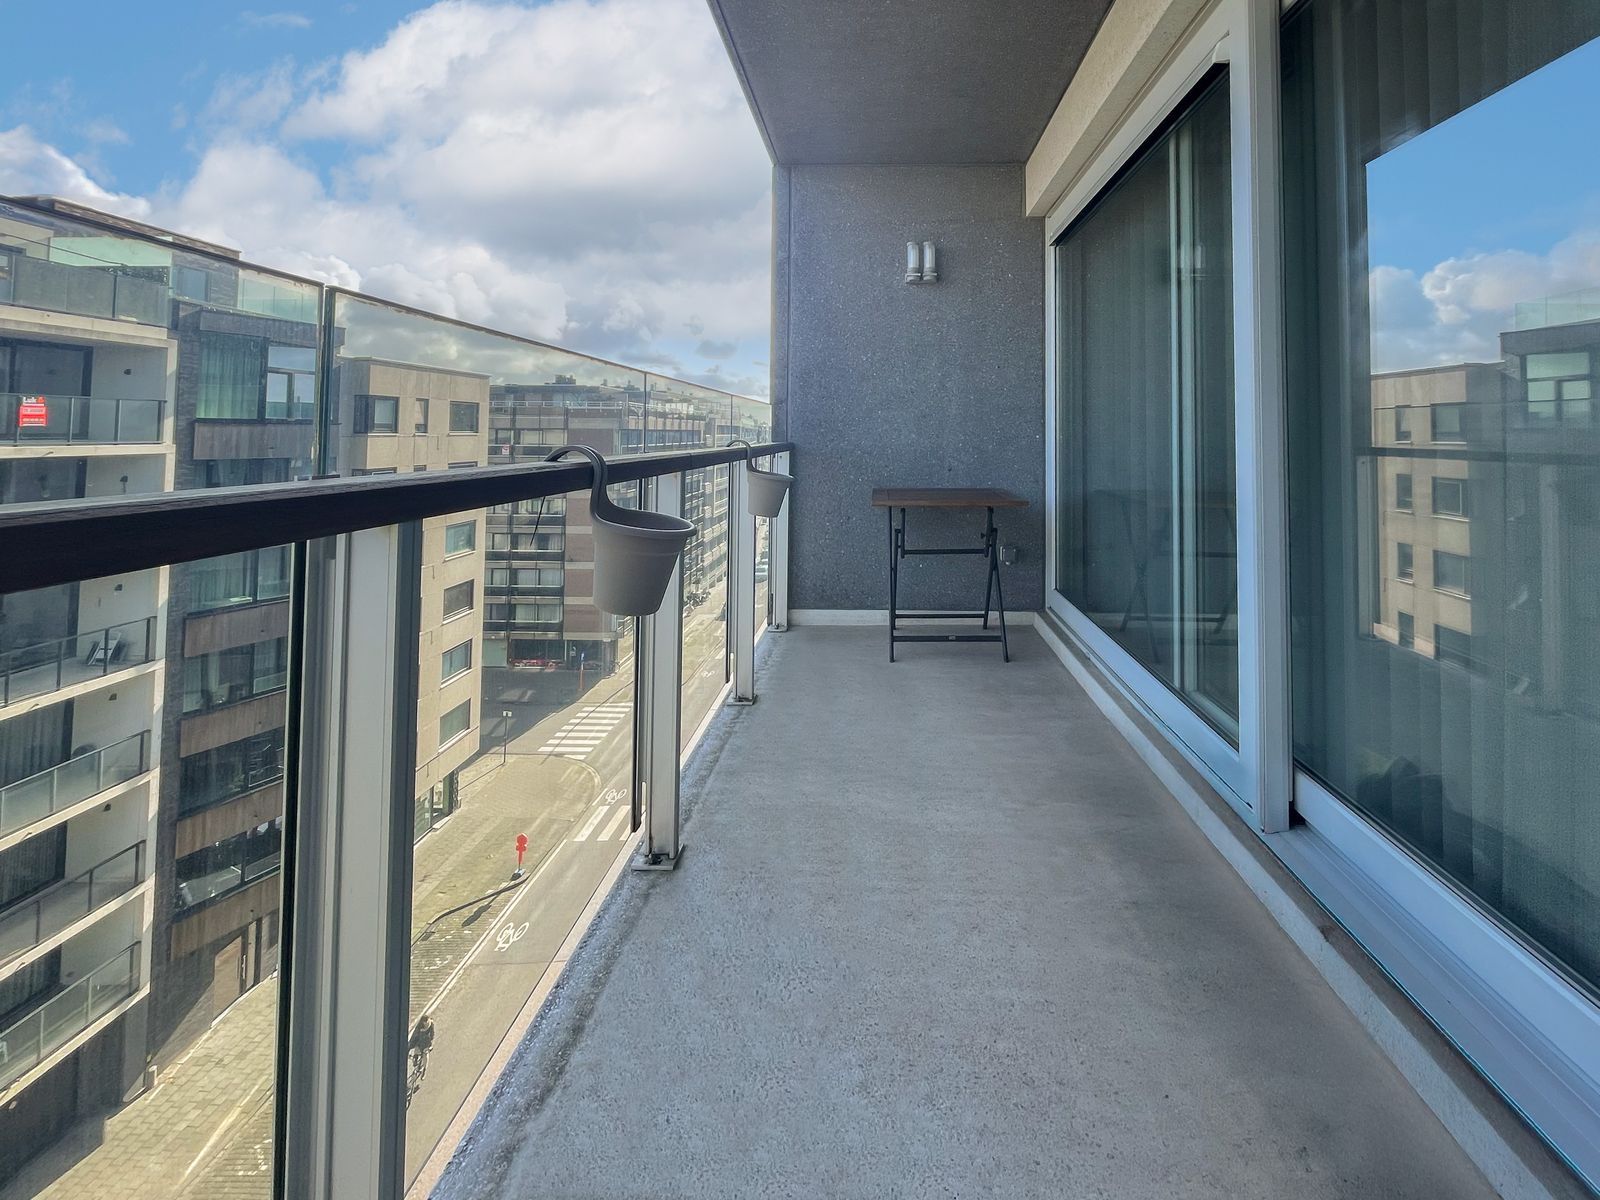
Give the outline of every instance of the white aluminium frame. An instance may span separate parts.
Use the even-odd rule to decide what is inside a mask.
[[[1163,731],[1173,746],[1206,775],[1271,849],[1459,1049],[1591,1185],[1600,1183],[1600,1007],[1481,906],[1294,764],[1290,723],[1286,456],[1279,46],[1285,0],[1218,0],[1199,19],[1045,220],[1046,346],[1046,605],[1079,646]],[[1235,406],[1238,524],[1240,746],[1236,751],[1178,696],[1054,590],[1057,568],[1057,284],[1053,244],[1211,68],[1228,63],[1232,162]],[[1470,1121],[1451,1120],[1452,1130],[1478,1143],[1472,1156],[1497,1184],[1515,1187],[1520,1171],[1508,1155],[1486,1150]],[[1290,829],[1291,798],[1301,823]]]
[[[1175,744],[1257,830],[1270,833],[1288,828],[1291,774],[1286,616],[1286,481],[1283,444],[1282,321],[1277,95],[1279,0],[1220,0],[1200,19],[1111,137],[1045,220],[1046,348],[1046,607],[1169,735]],[[1216,63],[1227,63],[1231,140],[1236,463],[1240,745],[1236,748],[1054,588],[1057,572],[1057,348],[1054,334],[1058,301],[1053,244]]]

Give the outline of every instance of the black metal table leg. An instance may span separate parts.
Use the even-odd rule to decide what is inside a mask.
[[[889,637],[889,660],[892,664],[895,660],[895,642],[897,599],[898,545],[895,528],[894,508],[887,508],[889,536],[889,598],[888,615]]]
[[[995,592],[998,621],[1004,662],[1010,663],[1009,649],[1002,588],[999,567],[997,530],[993,528],[993,513],[991,508],[990,513],[990,573]]]
[[[986,587],[985,604],[981,628],[988,631],[988,624],[994,580],[994,571],[986,572]],[[986,550],[990,548],[995,533],[992,507],[987,512],[985,540]]]

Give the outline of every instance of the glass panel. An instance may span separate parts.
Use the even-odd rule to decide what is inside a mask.
[[[1505,0],[1459,5],[1313,0],[1287,22],[1284,42],[1289,330],[1291,582],[1295,752],[1305,767],[1586,986],[1600,987],[1600,812],[1592,783],[1600,737],[1600,436],[1587,421],[1564,422],[1565,381],[1586,385],[1600,341],[1600,159],[1573,151],[1571,116],[1600,107],[1600,7],[1573,0],[1530,7]],[[1399,514],[1378,502],[1400,474],[1412,475],[1433,511]],[[1404,404],[1432,416],[1407,445],[1384,415]],[[1414,580],[1393,548],[1415,545]]]
[[[414,835],[410,1020],[418,1068],[408,1084],[405,1183],[454,1146],[445,1135],[631,832],[633,625],[593,607],[594,540],[587,493],[435,517],[423,523],[422,617]],[[455,464],[536,461],[567,442],[588,444],[611,457],[635,450],[644,426],[644,376],[615,365],[339,294],[335,302],[336,376],[343,418],[327,427],[330,456],[342,472],[388,468],[444,470]],[[420,414],[380,438],[358,433],[351,417],[356,396],[428,397],[435,434],[417,434]],[[617,502],[632,502],[637,486],[613,489]],[[517,836],[528,839],[518,876]],[[481,587],[476,607],[462,602]]]
[[[118,1053],[82,1052],[8,1100],[8,1129],[28,1131],[5,1164],[65,1195],[102,1195],[110,1178],[133,1194],[167,1194],[156,1173],[172,1162],[189,1171],[184,1187],[197,1195],[269,1196],[278,919],[277,845],[253,841],[231,875],[243,886],[188,905],[202,875],[228,871],[212,848],[282,816],[281,744],[289,559],[280,547],[0,599],[0,704],[28,703],[0,724],[0,824],[20,828],[30,841],[62,830],[66,846],[61,881],[37,898],[38,928],[66,929],[72,913],[110,904],[141,876],[156,879],[157,902],[120,904],[65,940],[61,977],[77,990],[77,1015],[114,1013],[128,985],[125,959],[84,985],[87,974],[136,941],[150,998],[108,1035]],[[0,201],[0,245],[30,262],[11,275],[19,304],[53,311],[49,321],[0,322],[0,436],[18,446],[0,466],[0,504],[284,481],[309,475],[321,290],[213,254],[182,236],[146,237]],[[125,851],[158,827],[165,831],[135,875]],[[72,1029],[38,1011],[33,1026]],[[156,1068],[162,1086],[144,1087],[146,1063]],[[17,396],[43,397],[25,417]]]
[[[681,728],[690,735],[706,717],[728,678],[728,512],[730,469],[725,466],[686,472],[683,478],[683,516],[697,527],[684,552],[683,565],[683,627]]]
[[[1226,81],[1218,79],[1063,237],[1056,252],[1061,373],[1059,383],[1060,489],[1058,590],[1165,684],[1173,688],[1229,739],[1237,738],[1237,622],[1232,373],[1229,127]]]

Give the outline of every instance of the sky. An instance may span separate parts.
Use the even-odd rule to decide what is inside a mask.
[[[1600,285],[1600,155],[1595,154],[1594,118],[1600,111],[1600,40],[1589,42],[1367,164],[1369,289],[1372,297],[1372,369],[1380,371],[1464,361],[1499,361],[1498,333],[1510,327],[1515,303]]]
[[[11,53],[0,89],[0,194],[52,193],[239,248],[247,259],[603,357],[752,395],[768,394],[771,169],[705,0],[445,0],[431,5],[365,0],[284,6],[168,0],[155,21],[148,6],[83,0],[69,29],[53,6],[0,0]]]

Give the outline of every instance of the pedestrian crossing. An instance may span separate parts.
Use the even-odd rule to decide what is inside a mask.
[[[587,758],[619,724],[627,720],[632,710],[631,703],[590,705],[581,708],[549,741],[539,748],[538,753],[559,755],[582,760]]]
[[[615,841],[629,836],[631,832],[629,819],[632,806],[625,801],[614,806],[606,804],[597,806],[575,833],[572,840],[576,842],[594,841],[599,842]]]

